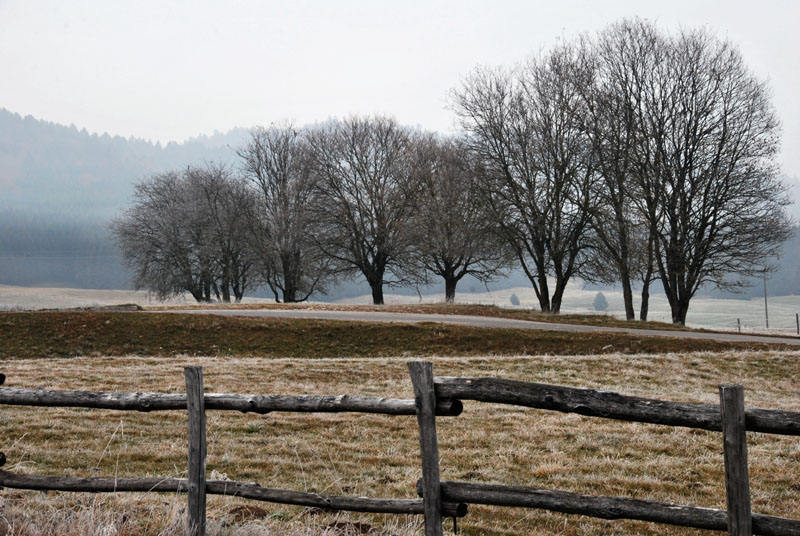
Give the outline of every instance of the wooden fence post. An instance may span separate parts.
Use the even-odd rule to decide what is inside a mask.
[[[433,379],[433,364],[428,362],[409,362],[408,366],[414,390],[420,441],[421,455],[425,532],[425,536],[439,536],[443,535],[438,446],[435,421],[436,398]]]
[[[188,418],[188,504],[187,536],[205,536],[206,530],[206,422],[204,402],[203,371],[201,367],[185,367],[184,371],[186,383]]]
[[[722,423],[727,506],[728,534],[734,536],[752,536],[752,521],[749,482],[743,387],[738,384],[723,384],[719,386],[720,398],[720,407]]]

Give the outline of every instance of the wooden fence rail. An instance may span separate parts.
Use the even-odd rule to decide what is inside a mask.
[[[126,478],[74,478],[17,474],[0,469],[0,486],[23,489],[94,492],[171,492],[188,493],[187,535],[205,535],[205,494],[228,495],[269,502],[361,512],[425,515],[425,536],[441,536],[443,517],[465,517],[468,503],[544,509],[607,519],[632,519],[672,525],[724,531],[736,536],[765,535],[800,535],[800,521],[751,512],[747,458],[746,431],[800,436],[800,412],[745,408],[741,385],[720,385],[720,405],[682,403],[622,395],[614,393],[492,378],[434,377],[431,363],[408,363],[415,400],[343,396],[271,396],[204,393],[201,367],[185,368],[187,394],[121,393],[0,388],[0,404],[52,407],[78,407],[130,411],[187,410],[189,429],[188,479]],[[722,432],[728,510],[704,508],[628,498],[582,495],[558,490],[440,480],[436,416],[458,416],[463,410],[462,400],[499,403],[628,421],[687,427]],[[263,413],[275,411],[306,412],[356,412],[395,415],[416,415],[419,429],[422,477],[416,486],[421,499],[389,499],[336,496],[269,488],[252,483],[205,480],[205,411],[218,410]],[[5,463],[5,455],[0,452],[0,467]],[[6,378],[0,373],[0,386]]]
[[[266,414],[272,412],[353,412],[392,415],[416,415],[416,408],[414,399],[398,399],[341,395],[337,396],[288,396],[205,393],[204,398],[205,410],[222,410]],[[146,412],[172,410],[187,410],[187,396],[183,394],[125,393],[82,391],[53,391],[29,389],[1,388],[0,393],[0,404],[47,407],[79,407],[83,408]],[[459,400],[441,400],[437,402],[436,416],[458,416],[464,408]]]
[[[671,402],[588,389],[582,389],[494,378],[469,378],[435,377],[434,382],[438,399],[455,399],[499,403],[628,421],[696,428],[713,431],[722,431],[721,406],[705,404]],[[745,423],[747,431],[787,435],[800,435],[800,412],[746,408],[745,413]]]
[[[459,482],[441,481],[442,500],[476,504],[543,509],[571,514],[576,514],[606,519],[629,519],[710,530],[723,531],[728,530],[727,512],[722,510],[619,497],[593,496],[562,491],[528,487]],[[780,536],[800,534],[800,521],[754,513],[752,519],[754,534]],[[417,482],[418,493],[423,494],[421,482]]]
[[[233,496],[273,503],[347,511],[374,513],[409,514],[424,514],[423,499],[390,499],[338,496],[262,487],[258,484],[221,480],[206,480],[206,494]],[[0,486],[9,488],[48,491],[103,493],[138,492],[188,493],[188,479],[160,478],[120,478],[98,477],[86,478],[31,475],[26,475],[0,470]],[[445,501],[443,505],[443,514],[447,517],[464,517],[467,512],[465,504],[456,504]]]

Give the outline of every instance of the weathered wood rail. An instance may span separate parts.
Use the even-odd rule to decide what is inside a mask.
[[[436,377],[435,388],[438,399],[470,400],[506,404],[628,421],[694,428],[712,431],[722,431],[722,416],[719,405],[672,402],[588,389],[582,389],[494,378],[468,378]],[[747,408],[745,412],[745,423],[747,431],[786,435],[800,435],[800,412]]]
[[[283,396],[205,393],[204,398],[205,410],[222,410],[266,414],[272,412],[352,412],[394,415],[416,415],[415,400],[350,396],[346,395],[332,396]],[[73,407],[145,412],[171,410],[187,410],[187,396],[183,394],[123,393],[80,391],[52,391],[28,389],[4,388],[0,390],[0,404],[47,407]],[[464,408],[460,400],[439,400],[436,409],[437,416],[458,416]]]
[[[576,514],[612,520],[627,519],[717,531],[728,531],[727,512],[723,510],[620,497],[593,496],[549,489],[463,482],[440,481],[443,500],[463,503],[543,509],[570,514]],[[776,535],[800,535],[800,521],[754,513],[752,517],[753,534]],[[418,485],[418,494],[423,494],[421,481]]]
[[[745,408],[742,386],[726,384],[720,385],[720,405],[671,402],[606,392],[492,378],[434,377],[431,363],[412,362],[409,366],[415,400],[344,396],[272,396],[204,393],[201,367],[185,368],[187,394],[121,393],[0,388],[0,404],[48,407],[77,407],[127,411],[153,411],[182,410],[188,412],[189,432],[188,479],[130,478],[75,478],[18,474],[0,469],[0,486],[23,489],[95,492],[154,492],[187,493],[187,535],[205,535],[205,495],[228,495],[269,502],[360,512],[425,515],[425,536],[442,535],[442,518],[466,516],[468,504],[535,508],[608,519],[628,519],[727,532],[732,535],[800,535],[800,521],[751,512],[746,437],[747,431],[796,436],[800,435],[800,412]],[[722,432],[726,485],[727,511],[620,497],[593,496],[538,488],[440,480],[436,416],[458,416],[463,410],[462,400],[508,404],[627,421],[686,427]],[[417,493],[423,499],[391,499],[335,496],[263,487],[255,483],[205,480],[205,413],[209,410],[267,413],[274,412],[354,412],[393,415],[416,415],[419,429],[422,477],[417,484]],[[0,452],[0,467],[6,462],[6,455]],[[0,386],[6,377],[0,373]]]
[[[424,514],[423,499],[390,499],[338,496],[262,487],[258,484],[238,482],[226,480],[208,480],[206,484],[206,493],[210,495],[223,495],[240,497],[274,503],[358,512],[408,514]],[[30,490],[101,493],[139,492],[188,493],[188,480],[171,478],[117,478],[99,477],[85,478],[30,475],[24,475],[0,470],[0,481],[4,487]],[[466,513],[466,505],[444,502],[443,507],[443,514],[448,517],[463,517]]]

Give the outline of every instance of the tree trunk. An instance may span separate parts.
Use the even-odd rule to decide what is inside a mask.
[[[551,314],[560,314],[560,310],[562,295],[555,293],[554,294],[551,301],[550,310]]]
[[[283,303],[297,303],[297,293],[295,287],[289,287],[284,290],[283,295]]]
[[[625,217],[624,198],[621,196],[612,196],[612,204],[616,218],[616,228],[620,246],[617,264],[622,288],[625,311],[627,321],[635,320],[635,312],[633,302],[633,294],[632,290],[628,226]],[[620,181],[618,174],[617,180],[613,183],[617,190],[617,193],[622,193],[625,189],[624,181]]]
[[[191,288],[189,290],[192,295],[197,302],[200,303],[204,301],[202,289],[198,288]]]
[[[364,275],[371,288],[374,305],[384,305],[383,288],[384,278],[386,263],[386,259],[385,255],[378,253],[370,266],[361,269]]]
[[[454,303],[456,288],[459,279],[454,276],[445,276],[445,295],[446,303]]]
[[[670,306],[672,321],[674,324],[685,325],[685,322],[691,298],[691,296],[682,295],[679,289],[674,286],[665,285],[664,290]]]
[[[372,292],[373,304],[376,305],[383,305],[384,303],[382,284],[382,281],[375,283],[370,283],[371,288]]]
[[[236,303],[240,303],[243,297],[243,287],[237,277],[234,283],[233,287],[233,291]]]
[[[633,302],[633,295],[631,281],[627,266],[620,266],[620,278],[623,292],[623,296],[626,316],[626,320],[630,321],[635,320],[635,312]]]
[[[294,250],[282,247],[280,257],[282,273],[281,274],[283,285],[283,303],[294,303],[298,302],[297,296],[299,283],[298,270],[299,265],[295,261]]]
[[[675,304],[671,304],[672,320],[674,324],[685,325],[689,306],[689,300],[678,300]]]
[[[680,308],[678,304],[670,303],[672,323],[677,324],[683,325],[683,322],[681,321]]]
[[[639,317],[640,321],[646,321],[648,316],[649,304],[649,294],[650,278],[646,278],[641,293],[641,302],[640,313]]]
[[[643,279],[643,286],[641,294],[641,299],[640,320],[645,321],[647,320],[649,309],[649,288],[653,278],[654,266],[654,243],[655,239],[654,234],[651,230],[649,234],[647,247],[648,261],[646,273]]]
[[[663,266],[659,266],[660,276],[666,297],[670,306],[672,319],[673,324],[685,325],[685,321],[692,295],[689,291],[690,286],[685,280],[681,280],[675,273],[680,269],[680,266],[669,266],[670,261],[678,265],[667,255],[667,264],[672,271],[671,273],[666,271]]]
[[[226,303],[230,303],[231,299],[231,296],[230,287],[227,283],[223,282],[221,289],[222,295],[222,301]]]
[[[540,269],[538,278],[539,284],[539,290],[540,290],[538,298],[539,299],[540,307],[541,312],[546,313],[551,313],[551,304],[549,290],[546,273],[541,270]]]
[[[554,314],[560,314],[560,308],[565,290],[568,283],[568,279],[565,279],[561,281],[556,280],[556,287],[552,296],[550,312]]]
[[[229,260],[224,263],[222,270],[220,285],[218,291],[216,284],[214,284],[217,295],[217,299],[225,303],[230,303],[231,299],[231,292],[230,288],[231,284],[231,271],[230,262]]]

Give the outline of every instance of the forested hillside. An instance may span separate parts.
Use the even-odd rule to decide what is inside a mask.
[[[228,133],[191,139],[182,144],[170,143],[165,146],[145,140],[115,136],[91,134],[74,126],[68,127],[19,115],[0,108],[0,209],[18,211],[39,216],[56,216],[86,221],[109,220],[127,203],[135,181],[153,172],[205,161],[234,162],[235,153],[228,145],[236,145],[246,134],[246,129],[236,129]]]
[[[239,129],[165,145],[140,139],[97,134],[19,115],[0,108],[0,284],[73,286],[87,288],[125,288],[129,286],[129,277],[122,267],[115,246],[109,239],[107,224],[129,204],[135,182],[155,172],[207,161],[233,163],[235,159],[234,147],[247,135],[247,129]]]

